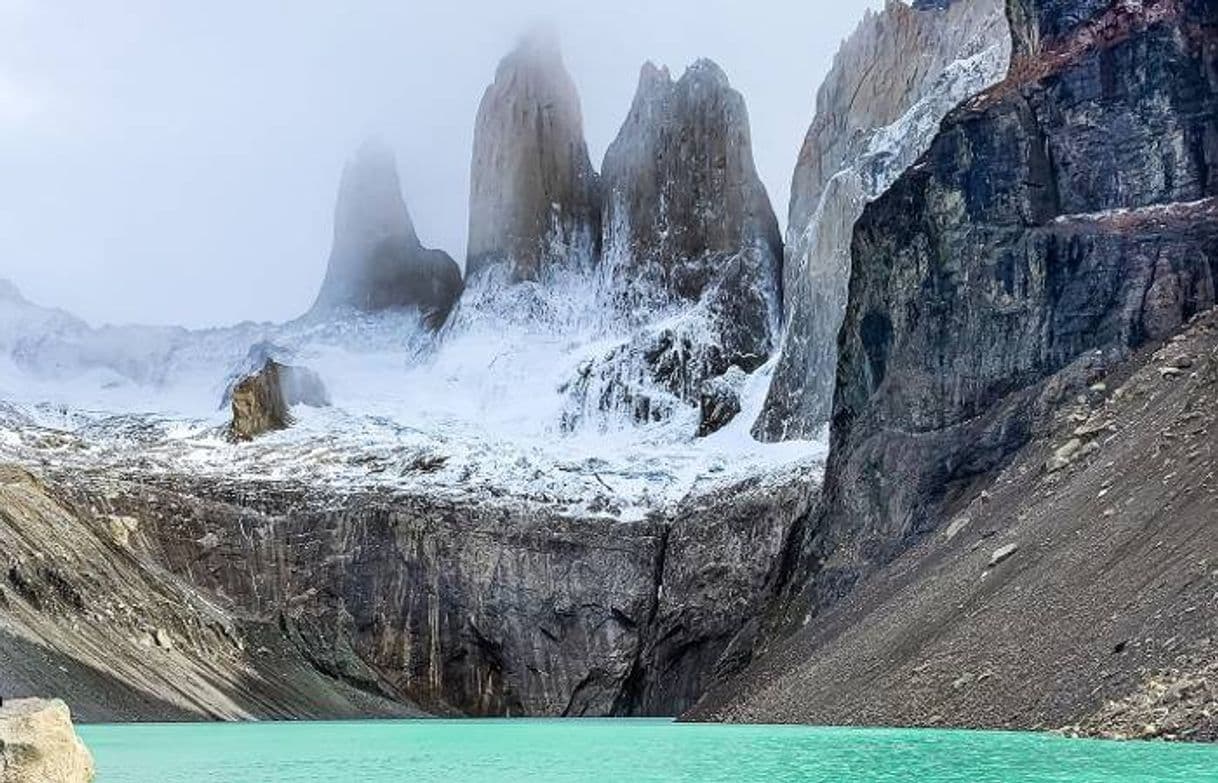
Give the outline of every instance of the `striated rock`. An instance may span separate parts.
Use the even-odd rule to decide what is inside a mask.
[[[300,404],[316,407],[327,407],[330,403],[328,395],[319,375],[307,368],[281,364],[268,357],[260,370],[243,378],[232,387],[231,396],[232,420],[229,427],[229,438],[234,441],[246,441],[275,430],[286,429],[293,421],[290,411],[291,406]]]
[[[1213,34],[1218,8],[1203,0],[1163,0],[1138,3],[1013,3],[1012,18],[1020,49],[1007,79],[949,116],[929,152],[881,198],[868,207],[855,232],[850,299],[841,339],[831,447],[821,511],[809,522],[803,557],[811,578],[799,587],[815,609],[832,604],[858,580],[939,525],[947,494],[1004,464],[1040,427],[1046,407],[1073,389],[1084,392],[1106,365],[1148,340],[1161,339],[1214,302],[1218,262],[1218,178],[1218,82],[1215,78]],[[1167,287],[1177,293],[1168,298],[1151,294]]]
[[[563,63],[557,40],[549,31],[535,31],[499,64],[494,83],[486,90],[477,115],[471,175],[470,224],[466,270],[467,279],[498,263],[507,266],[513,280],[538,280],[554,269],[593,264],[598,254],[600,235],[600,203],[598,179],[587,153],[578,93]]]
[[[74,731],[68,706],[59,700],[21,699],[7,702],[0,709],[0,781],[7,783],[92,783],[95,773],[91,755]]]
[[[326,275],[313,309],[314,313],[346,308],[364,312],[405,308],[418,309],[427,325],[434,329],[442,325],[463,289],[460,269],[447,253],[423,247],[404,202],[393,152],[377,142],[366,142],[344,168],[336,209],[333,246]]]
[[[837,337],[846,309],[853,227],[868,203],[881,195],[930,145],[944,116],[961,102],[1000,80],[1006,73],[1011,47],[1003,0],[946,0],[939,2],[890,2],[878,13],[870,11],[854,34],[844,43],[817,98],[817,114],[803,144],[793,180],[784,268],[784,335],[769,397],[754,430],[759,439],[815,438],[830,418],[837,359]]]
[[[177,575],[239,616],[269,618],[321,674],[365,691],[393,696],[438,714],[567,716],[675,715],[692,704],[722,666],[731,641],[754,617],[792,521],[807,505],[806,483],[794,477],[774,484],[752,481],[681,502],[672,514],[631,521],[601,514],[574,518],[534,502],[478,500],[458,503],[400,491],[343,491],[289,482],[261,488],[248,485],[228,487],[184,476],[161,482],[152,494],[143,483],[111,488],[111,503],[124,514],[138,515],[152,566]],[[77,484],[73,489],[87,499],[93,492]]]

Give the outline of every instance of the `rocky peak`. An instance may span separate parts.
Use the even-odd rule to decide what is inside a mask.
[[[743,97],[732,88],[724,71],[710,60],[698,60],[675,82],[666,70],[649,63],[642,67],[636,96],[623,127],[607,152],[602,172],[604,193],[604,255],[618,286],[658,288],[661,295],[696,300],[726,262],[724,256],[733,256],[746,250],[755,251],[756,281],[777,301],[781,240],[775,217],[753,161],[748,115]]]
[[[461,272],[455,262],[443,251],[428,249],[421,244],[403,198],[394,153],[380,141],[369,141],[362,145],[344,168],[336,207],[333,245],[326,276],[314,308],[314,312],[346,308],[368,312],[400,308],[418,308],[431,326],[438,327],[446,317],[461,290]]]
[[[484,94],[477,117],[471,175],[470,222],[467,273],[470,277],[493,265],[507,265],[514,280],[539,280],[554,268],[594,262],[598,251],[600,230],[598,179],[587,153],[578,92],[564,65],[556,36],[549,30],[537,30],[522,38],[516,49],[500,62],[494,82]]]
[[[881,12],[869,12],[854,33],[844,42],[817,97],[817,113],[805,139],[793,179],[784,267],[784,316],[786,324],[779,364],[755,434],[762,439],[815,438],[829,419],[837,357],[837,338],[845,308],[851,265],[850,242],[853,227],[868,202],[878,197],[928,148],[944,116],[958,104],[1005,77],[1010,53],[1010,37],[1003,0],[935,0],[915,3],[889,2]]]
[[[701,59],[674,82],[667,70],[648,63],[642,67],[637,92],[625,123],[606,155],[602,176],[604,225],[602,281],[623,319],[641,327],[633,340],[586,369],[572,385],[576,405],[567,420],[578,426],[596,412],[624,413],[640,421],[661,421],[685,406],[702,406],[704,416],[698,428],[705,435],[725,425],[741,408],[728,400],[739,385],[710,383],[732,371],[752,372],[765,362],[773,348],[780,313],[781,237],[769,200],[754,167],[746,103],[716,64]]]

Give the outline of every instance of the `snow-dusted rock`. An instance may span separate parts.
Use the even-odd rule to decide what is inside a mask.
[[[509,266],[513,280],[539,280],[554,268],[594,262],[600,235],[599,181],[588,157],[578,93],[564,65],[557,40],[548,30],[538,30],[525,37],[499,65],[494,82],[486,91],[478,111],[472,163],[467,278],[497,263]]]
[[[444,322],[462,288],[461,270],[447,253],[422,246],[404,201],[393,152],[377,141],[366,142],[348,163],[342,177],[336,209],[333,247],[327,272],[313,312],[326,312],[344,308],[367,312],[399,308],[417,308],[429,325],[436,329]]]
[[[781,240],[778,226],[753,162],[745,102],[716,64],[702,59],[674,82],[666,70],[644,65],[633,105],[620,133],[607,152],[603,168],[604,220],[601,278],[608,298],[625,323],[636,330],[632,338],[583,371],[575,387],[584,417],[591,409],[629,411],[642,422],[664,418],[678,406],[696,407],[704,383],[735,367],[750,373],[766,362],[775,342],[780,310]]]
[[[851,267],[850,245],[853,229],[865,206],[883,193],[928,148],[944,116],[955,106],[1004,77],[1010,57],[1011,41],[1003,0],[920,0],[912,5],[890,1],[880,13],[870,12],[843,46],[817,98],[817,115],[805,139],[793,180],[784,271],[784,313],[786,328],[770,396],[755,429],[756,436],[771,440],[814,437],[829,419],[837,360],[837,336],[845,311]]]

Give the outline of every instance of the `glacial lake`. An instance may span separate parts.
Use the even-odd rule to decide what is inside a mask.
[[[427,720],[423,721],[104,725],[80,727],[80,733],[96,758],[99,783],[552,783],[596,782],[781,783],[791,781],[826,783],[1204,783],[1218,780],[1218,747],[1153,743],[1121,743],[1066,739],[1049,735],[926,730],[870,730],[775,726],[689,725],[660,720]]]

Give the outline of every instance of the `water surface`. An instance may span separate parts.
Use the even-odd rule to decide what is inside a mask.
[[[652,720],[428,720],[424,721],[84,726],[79,730],[97,760],[99,783],[464,783],[630,782],[765,783],[1132,783],[1218,783],[1218,748],[1157,743],[1118,743],[1065,739],[1049,735],[922,730],[869,730],[776,726],[691,725]]]

